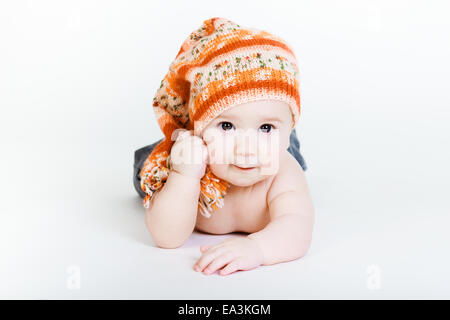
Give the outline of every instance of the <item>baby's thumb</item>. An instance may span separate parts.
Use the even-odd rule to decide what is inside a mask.
[[[172,134],[172,141],[177,141],[182,139],[182,138],[190,135],[191,131],[183,128],[179,128],[181,129],[176,129]]]

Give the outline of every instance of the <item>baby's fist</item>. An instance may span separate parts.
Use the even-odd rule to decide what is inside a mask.
[[[208,153],[207,148],[204,142],[200,137],[193,135],[193,130],[180,129],[174,134],[176,137],[176,141],[172,147],[170,157],[170,162],[173,170],[182,175],[200,179],[204,176],[206,168]]]

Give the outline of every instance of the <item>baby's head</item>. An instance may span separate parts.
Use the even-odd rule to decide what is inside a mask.
[[[288,104],[278,100],[269,99],[248,102],[229,108],[211,121],[205,128],[201,134],[207,145],[209,154],[209,165],[212,172],[217,177],[237,186],[250,186],[277,172],[280,158],[289,146],[289,139],[293,123],[292,113]]]

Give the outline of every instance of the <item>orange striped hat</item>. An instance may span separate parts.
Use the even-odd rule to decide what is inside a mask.
[[[288,103],[292,112],[292,128],[294,128],[300,115],[299,77],[296,57],[292,49],[284,40],[265,31],[244,27],[224,18],[216,17],[204,21],[200,28],[190,33],[189,37],[184,41],[175,59],[170,65],[169,70],[161,82],[153,101],[153,109],[159,125],[165,137],[153,150],[146,160],[140,173],[142,190],[147,194],[142,203],[147,209],[154,193],[162,188],[169,174],[170,168],[168,160],[173,143],[171,134],[178,129],[193,130],[194,134],[200,136],[203,129],[217,116],[232,106],[252,101],[269,99],[278,100]],[[215,176],[207,165],[205,173],[200,182],[201,189],[198,208],[202,215],[210,218],[210,213],[224,206],[224,197],[229,184]]]

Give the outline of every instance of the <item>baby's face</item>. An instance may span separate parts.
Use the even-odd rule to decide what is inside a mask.
[[[207,146],[209,155],[209,165],[213,173],[218,177],[236,186],[250,186],[278,172],[279,159],[289,146],[289,138],[292,127],[292,115],[288,104],[280,101],[272,100],[263,100],[237,105],[227,110],[214,119],[202,132],[202,136]]]

